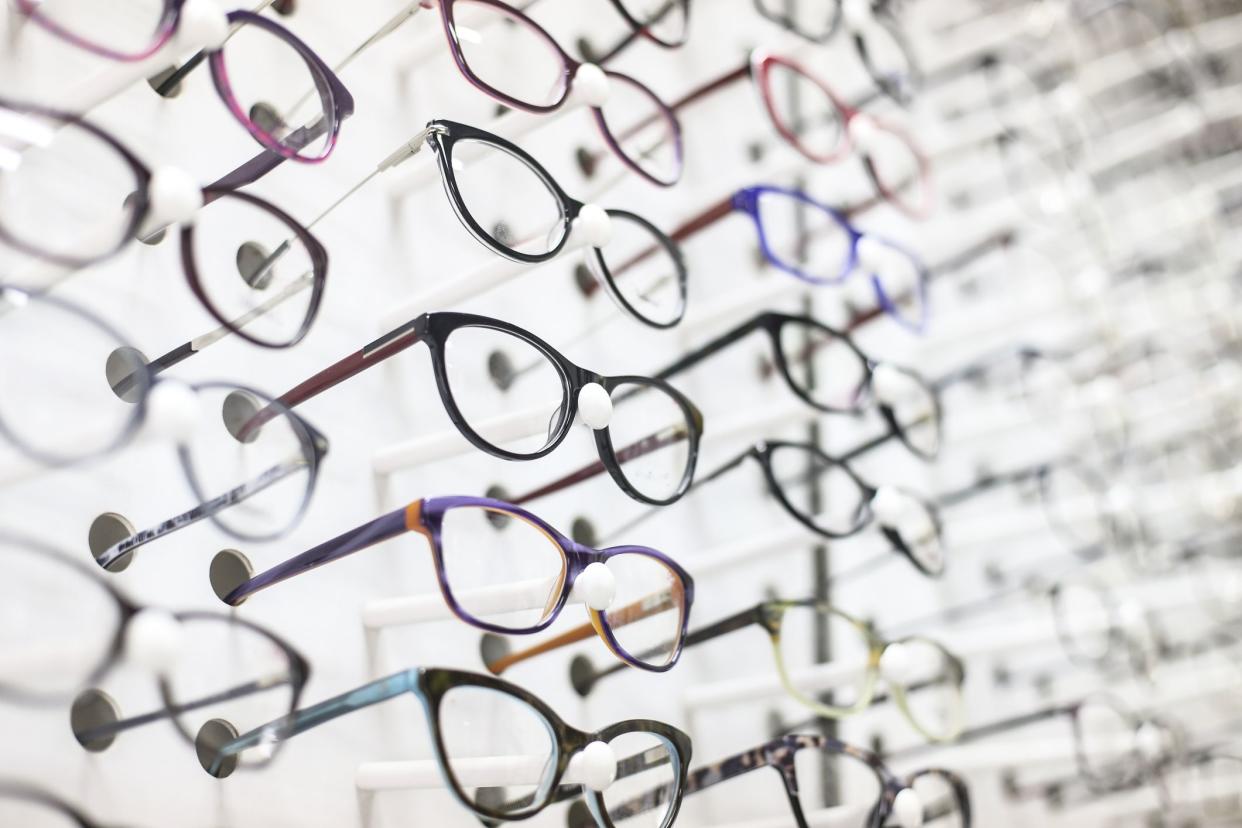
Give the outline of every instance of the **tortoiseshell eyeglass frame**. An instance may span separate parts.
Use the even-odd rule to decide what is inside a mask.
[[[484,821],[514,821],[532,817],[549,805],[581,795],[598,828],[614,828],[600,793],[584,785],[560,784],[572,757],[596,740],[607,743],[627,733],[649,733],[662,741],[668,754],[655,761],[673,763],[674,788],[671,795],[672,803],[659,828],[672,825],[679,809],[692,751],[690,737],[676,728],[657,721],[641,719],[623,721],[593,732],[578,730],[566,724],[540,697],[496,677],[450,669],[432,668],[412,668],[378,680],[293,713],[288,723],[276,722],[255,729],[213,749],[200,751],[200,761],[207,774],[221,778],[229,775],[236,764],[235,759],[242,751],[260,746],[275,730],[283,741],[341,716],[410,693],[422,703],[436,758],[456,799]],[[541,719],[553,741],[553,756],[535,794],[504,804],[504,809],[481,804],[469,796],[454,774],[440,719],[444,698],[456,688],[478,688],[504,694],[528,706]],[[618,757],[617,779],[651,769],[650,749],[632,757]]]
[[[962,828],[971,828],[971,814],[969,794],[963,781],[954,774],[936,768],[920,771],[903,780],[892,772],[875,754],[838,740],[816,734],[790,734],[715,763],[699,767],[689,773],[684,786],[684,794],[691,794],[765,767],[771,767],[779,773],[787,795],[791,811],[798,828],[810,828],[802,805],[794,755],[803,750],[816,750],[849,758],[863,763],[874,775],[881,791],[862,828],[880,828],[893,813],[895,800],[901,791],[912,786],[917,777],[933,774],[944,777],[950,788]],[[659,790],[653,790],[611,807],[611,816],[616,819],[630,818],[657,807],[661,802]],[[572,807],[567,818],[568,828],[590,828],[590,816],[580,807]],[[934,814],[935,819],[944,814]]]

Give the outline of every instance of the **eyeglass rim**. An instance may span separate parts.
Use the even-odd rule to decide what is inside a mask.
[[[141,393],[136,403],[131,404],[131,414],[127,419],[123,428],[109,444],[99,450],[76,456],[56,456],[24,443],[0,417],[0,436],[21,453],[35,461],[50,468],[56,468],[70,466],[112,453],[125,447],[134,437],[147,415],[149,392],[156,382],[149,368],[145,364],[134,371],[142,378]],[[79,318],[101,330],[119,348],[132,348],[126,337],[110,324],[81,306],[50,293],[33,293],[21,288],[0,283],[0,299],[7,293],[14,293],[25,297],[27,302],[46,303]]]
[[[766,440],[751,449],[762,467],[770,490],[790,515],[819,536],[831,539],[841,539],[853,536],[867,528],[874,520],[875,515],[869,503],[877,490],[858,476],[849,464],[831,456],[812,443],[782,440]],[[861,516],[853,527],[843,532],[833,532],[816,526],[812,516],[806,515],[792,504],[777,480],[771,461],[772,452],[783,449],[792,449],[804,451],[840,470],[855,484],[862,495],[863,507],[860,511]]]
[[[104,46],[69,30],[40,13],[40,0],[15,0],[20,12],[57,37],[79,48],[99,56],[122,62],[136,62],[151,56],[170,40],[180,24],[181,16],[186,0],[164,0],[160,21],[155,30],[153,40],[139,51],[129,52]]]
[[[263,532],[241,532],[221,520],[219,514],[238,504],[232,503],[207,515],[213,525],[231,537],[251,541],[265,541],[280,539],[302,522],[313,498],[326,448],[322,445],[323,437],[310,423],[271,395],[248,386],[226,381],[207,381],[189,385],[196,394],[209,390],[222,390],[239,391],[265,401],[264,411],[271,412],[264,420],[265,424],[278,417],[284,417],[297,439],[303,456],[307,462],[306,484],[298,509],[283,527]],[[177,452],[184,474],[194,496],[202,504],[217,496],[209,493],[199,479],[189,447],[179,443]]]
[[[599,271],[597,276],[603,283],[611,299],[638,321],[650,327],[663,330],[675,327],[684,319],[688,304],[688,271],[684,254],[679,244],[648,220],[630,211],[608,208],[606,212],[612,220],[621,219],[634,222],[650,233],[660,248],[673,262],[677,272],[678,310],[669,321],[656,320],[640,312],[615,283],[614,277],[601,248],[591,248],[585,252],[595,263]]]
[[[102,254],[90,256],[72,256],[42,250],[36,245],[13,236],[0,221],[0,240],[25,254],[60,265],[77,269],[111,258],[131,242],[151,207],[150,187],[152,172],[134,153],[107,131],[79,115],[38,104],[15,101],[6,97],[0,97],[0,110],[8,110],[21,114],[31,114],[61,122],[61,127],[72,126],[80,128],[101,141],[122,158],[135,177],[134,201],[131,210],[132,214],[115,245]]]
[[[657,36],[652,31],[651,24],[642,23],[629,11],[624,0],[610,0],[613,6],[625,20],[633,32],[665,48],[677,48],[688,43],[690,19],[690,0],[669,0],[681,8],[683,22],[681,36],[675,39],[668,39]]]
[[[784,140],[807,159],[817,164],[833,164],[847,157],[852,147],[852,142],[849,135],[849,124],[852,119],[862,113],[845,102],[822,80],[812,73],[796,60],[761,49],[751,52],[749,60],[749,70],[770,121]],[[829,153],[815,153],[801,141],[788,127],[780,116],[770,84],[770,73],[773,66],[781,66],[804,78],[818,88],[831,103],[840,121],[840,135],[836,147]]]
[[[579,214],[584,204],[568,195],[560,185],[536,159],[516,144],[490,132],[463,123],[442,119],[428,121],[428,142],[435,154],[443,183],[451,205],[462,223],[475,238],[501,256],[523,263],[534,264],[545,262],[555,258],[565,247],[572,231],[572,222]],[[560,215],[561,229],[560,239],[551,249],[542,253],[531,254],[509,247],[493,237],[472,214],[459,185],[453,161],[453,152],[456,144],[465,140],[474,141],[492,146],[513,158],[533,172],[556,200]]]
[[[504,821],[532,816],[551,804],[572,756],[594,741],[609,741],[619,735],[630,732],[652,732],[665,736],[676,749],[675,758],[681,763],[676,797],[679,803],[683,791],[690,752],[690,738],[676,728],[658,721],[638,719],[619,722],[594,732],[582,731],[568,725],[539,697],[513,684],[493,676],[445,668],[419,668],[417,687],[423,702],[435,752],[449,784],[460,803],[469,810],[479,815]],[[540,798],[529,809],[520,812],[495,810],[472,802],[452,772],[440,716],[441,705],[450,691],[463,687],[476,687],[509,696],[529,706],[548,725],[556,760],[556,765]],[[606,814],[606,808],[599,793],[584,787],[584,795]]]
[[[247,132],[264,148],[287,160],[310,164],[323,163],[331,154],[337,142],[342,122],[354,112],[355,103],[352,95],[328,65],[304,42],[279,22],[247,10],[233,10],[225,17],[230,25],[253,25],[268,32],[293,49],[304,62],[314,79],[323,81],[324,89],[316,89],[317,94],[326,91],[328,95],[324,115],[331,118],[323,150],[318,156],[304,156],[297,150],[287,146],[254,121],[243,109],[233,93],[224,56],[224,44],[207,52],[213,83],[222,101]]]
[[[306,313],[293,336],[278,340],[263,338],[247,331],[245,325],[239,326],[211,301],[201,277],[196,258],[194,240],[197,223],[191,222],[182,225],[180,238],[182,267],[191,290],[200,303],[217,322],[231,333],[259,347],[275,349],[289,348],[301,342],[309,332],[319,313],[326,284],[329,256],[325,246],[303,225],[282,209],[271,202],[245,191],[225,188],[205,188],[203,192],[205,204],[222,199],[235,198],[272,215],[290,230],[308,253],[312,267],[311,295],[307,304]]]
[[[673,108],[659,97],[654,91],[634,77],[611,70],[604,70],[605,76],[614,84],[629,84],[647,97],[648,101],[655,106],[659,117],[666,121],[671,133],[674,156],[673,170],[668,177],[661,177],[647,169],[622,148],[620,142],[606,122],[603,107],[592,107],[592,113],[598,129],[609,147],[628,169],[655,185],[666,188],[675,185],[680,179],[684,168],[685,156],[683,133],[680,122]]]
[[[760,16],[788,31],[809,42],[821,45],[828,43],[839,30],[843,21],[842,5],[840,0],[832,0],[832,17],[826,32],[821,35],[813,35],[805,31],[787,15],[775,13],[768,9],[762,0],[755,0],[754,4],[757,12]]]
[[[910,88],[910,94],[902,94],[902,90],[894,88],[879,70],[868,47],[866,34],[862,32],[853,32],[853,39],[856,52],[865,70],[880,93],[901,106],[907,106],[914,101],[914,92],[921,88],[925,79],[922,70],[906,37],[903,28],[899,23],[888,4],[882,2],[872,4],[872,21],[888,34],[901,52],[910,72],[905,79]]]

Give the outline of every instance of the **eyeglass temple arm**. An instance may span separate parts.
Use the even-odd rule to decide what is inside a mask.
[[[546,641],[526,649],[515,652],[486,663],[487,670],[498,676],[513,665],[561,647],[593,637],[598,632],[594,618],[598,615],[595,610],[590,610],[593,620]],[[651,603],[652,595],[648,595],[622,607],[607,611],[607,620],[610,627],[619,627],[645,619],[677,606],[672,600],[671,589],[666,589],[656,594],[661,600]],[[657,648],[653,651],[641,653],[639,657],[658,654],[663,648]],[[617,666],[623,668],[630,665],[622,663]]]
[[[1049,707],[962,731],[953,742],[956,744],[968,743],[1059,716],[1073,714],[1079,705],[1072,704]],[[934,743],[918,745],[890,754],[890,758],[907,758],[940,747]]]
[[[313,285],[312,272],[307,272],[293,281],[261,303],[245,313],[231,320],[229,324],[220,326],[179,346],[142,366],[151,378],[158,375],[227,336],[233,331],[268,313],[300,291]],[[117,395],[123,395],[133,388],[138,372],[134,371],[111,385]],[[269,256],[265,269],[288,249],[287,241]]]
[[[762,313],[707,342],[654,374],[655,378],[667,380],[741,339],[760,327],[768,314]]]
[[[1049,351],[1035,345],[1023,344],[1022,345],[1001,347],[982,357],[945,373],[935,380],[932,385],[937,391],[958,383],[972,381],[980,379],[996,366],[1016,358],[1023,364],[1032,360],[1048,357],[1061,358],[1064,354]]]
[[[285,409],[290,409],[345,381],[390,357],[421,341],[420,329],[425,316],[406,323],[324,369],[288,391],[275,401]],[[283,412],[269,404],[254,414],[242,429],[243,436],[274,418]]]
[[[972,483],[960,489],[941,494],[936,499],[937,505],[943,507],[952,506],[978,495],[1004,486],[1017,484],[1031,479],[1045,476],[1051,472],[1054,467],[1054,463],[1038,463],[1028,467],[999,473],[986,473],[981,475]]]
[[[154,722],[203,708],[210,705],[225,702],[255,694],[287,682],[287,676],[281,676],[277,678],[259,679],[185,703],[169,705],[151,712],[103,724],[74,734],[80,741],[87,743],[109,737]]]
[[[116,563],[131,556],[137,548],[175,531],[207,518],[268,488],[306,465],[307,461],[302,457],[274,465],[249,481],[231,489],[219,496],[170,519],[151,529],[141,531],[112,545],[95,559],[103,569],[112,569]]]
[[[354,711],[383,702],[409,692],[419,692],[418,685],[419,670],[412,669],[377,680],[312,706],[294,712],[289,719],[277,719],[241,735],[218,748],[207,772],[218,777],[225,760],[270,739],[284,740]]]
[[[406,507],[393,511],[312,548],[244,581],[224,596],[222,600],[232,606],[237,606],[250,596],[284,581],[401,535],[408,531],[420,531],[422,527],[419,518],[422,501],[416,501]]]
[[[751,75],[752,69],[749,59],[741,66],[695,89],[676,101],[670,104],[670,108],[675,112],[728,86]]]
[[[682,649],[701,643],[760,622],[764,605],[757,605],[703,628],[689,632],[683,640]],[[622,663],[616,663],[603,670],[595,670],[592,666],[590,675],[575,675],[573,684],[581,695],[587,695],[597,682],[605,677],[627,669],[629,665]],[[657,654],[660,650],[651,650],[638,654],[639,658]]]

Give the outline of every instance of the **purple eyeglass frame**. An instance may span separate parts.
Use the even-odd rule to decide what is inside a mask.
[[[279,583],[408,532],[423,534],[431,548],[439,587],[447,606],[461,621],[489,632],[508,635],[526,635],[543,631],[555,621],[566,604],[576,579],[591,563],[604,563],[618,555],[637,555],[657,561],[669,569],[681,582],[682,590],[678,636],[666,662],[655,666],[627,653],[613,633],[607,610],[591,611],[592,621],[523,654],[523,659],[566,642],[561,639],[582,640],[598,633],[615,655],[629,665],[652,672],[663,672],[672,668],[679,659],[695,594],[692,576],[666,554],[648,547],[628,545],[597,549],[575,542],[534,514],[510,503],[486,497],[447,496],[418,500],[335,537],[227,589],[215,577],[212,584],[223,603],[236,607],[253,595]],[[559,547],[564,557],[560,594],[542,622],[522,629],[493,624],[469,614],[455,598],[446,573],[441,535],[445,512],[462,507],[489,510],[533,525]],[[497,674],[504,667],[488,666]],[[631,607],[612,609],[614,615]]]
[[[164,0],[160,22],[155,31],[153,40],[143,51],[132,53],[120,52],[97,44],[70,31],[39,13],[40,1],[36,0],[16,0],[17,9],[24,15],[51,33],[77,47],[103,57],[119,61],[132,62],[141,60],[151,56],[170,40],[179,25],[182,10],[187,0]]]
[[[442,21],[454,62],[464,77],[479,90],[509,107],[537,114],[548,114],[560,108],[569,97],[574,79],[583,62],[571,57],[543,27],[517,8],[500,0],[468,0],[474,4],[488,6],[526,25],[545,42],[560,58],[562,65],[561,95],[552,104],[538,105],[517,99],[488,84],[471,71],[465,58],[456,28],[454,10],[457,0],[422,0],[425,8],[437,3],[440,7]],[[657,110],[671,125],[674,144],[675,159],[674,172],[667,180],[656,177],[630,158],[613,135],[605,120],[601,107],[591,107],[593,117],[602,136],[612,152],[632,171],[655,185],[665,187],[671,186],[679,180],[684,166],[684,151],[681,126],[672,107],[665,103],[649,88],[631,76],[605,69],[604,73],[611,82],[631,86],[647,97]]]

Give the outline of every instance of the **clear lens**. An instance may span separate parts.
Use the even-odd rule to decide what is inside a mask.
[[[255,748],[237,755],[240,763],[259,765],[269,760],[278,746],[294,704],[292,665],[285,651],[267,636],[224,617],[198,618],[188,617],[180,621],[182,644],[178,658],[162,672],[171,704],[177,711],[175,721],[192,740],[208,722],[224,723],[241,735],[268,724],[272,729]]]
[[[89,458],[117,447],[135,424],[139,409],[118,400],[111,389],[106,369],[114,353],[124,347],[114,334],[87,315],[53,299],[39,298],[15,291],[0,291],[0,340],[10,343],[31,343],[18,359],[7,359],[0,368],[0,428],[6,438],[45,463],[61,464]],[[151,379],[145,370],[133,373],[133,359],[119,373],[132,377],[128,399],[139,400],[145,396]]]
[[[823,162],[835,157],[843,149],[844,125],[843,116],[837,104],[822,86],[814,79],[795,68],[781,62],[771,61],[767,65],[764,95],[779,130],[794,137],[796,147],[814,161]]]
[[[679,644],[686,607],[685,585],[677,573],[655,557],[639,553],[621,553],[608,558],[606,565],[616,580],[616,594],[609,609],[602,614],[620,648],[632,657],[652,667],[663,667],[671,662]]]
[[[1188,769],[1174,771],[1171,792],[1174,802],[1196,811],[1211,821],[1211,825],[1226,825],[1242,811],[1242,760],[1232,755],[1210,756]]]
[[[926,320],[926,277],[922,264],[908,251],[890,242],[868,235],[865,242],[872,248],[871,254],[877,261],[864,262],[860,266],[871,279],[879,296],[883,297],[887,311],[908,327],[920,329]]]
[[[585,253],[586,260],[596,278],[613,290],[640,320],[662,327],[674,324],[685,314],[686,292],[684,273],[674,243],[659,234],[651,225],[632,214],[621,211],[609,211],[612,233],[606,248],[592,248]]]
[[[336,132],[334,100],[322,72],[276,33],[258,25],[250,24],[238,27],[223,46],[221,53],[228,74],[227,81],[233,97],[245,120],[243,124],[262,145],[280,147],[307,161],[322,159],[330,152],[332,135]]]
[[[882,195],[910,212],[921,213],[930,208],[931,192],[919,157],[906,137],[872,120],[865,142],[860,142],[866,165]]]
[[[1084,703],[1079,710],[1076,721],[1080,749],[1085,771],[1097,782],[1115,780],[1126,775],[1137,760],[1135,740],[1135,725],[1128,715],[1107,701],[1093,699]]]
[[[1102,662],[1108,657],[1112,649],[1112,614],[1109,599],[1103,590],[1081,583],[1065,583],[1060,586],[1055,595],[1055,620],[1061,641],[1071,659],[1088,662]]]
[[[836,19],[839,15],[838,4],[832,0],[811,0],[807,2],[790,3],[785,0],[757,0],[757,6],[761,14],[794,32],[800,36],[815,42],[823,42],[834,31]]]
[[[81,828],[81,823],[58,808],[34,798],[25,798],[6,791],[0,791],[0,823],[23,828]]]
[[[607,102],[599,110],[606,131],[621,153],[633,164],[661,184],[671,185],[679,179],[681,172],[681,150],[679,129],[672,113],[649,91],[630,78],[616,73],[608,73],[609,91]]]
[[[608,427],[608,438],[626,481],[645,498],[660,501],[675,497],[685,484],[690,465],[692,425],[678,401],[662,388],[653,384],[625,382],[617,385],[611,392],[613,411]]]
[[[138,58],[150,52],[159,41],[168,3],[163,0],[121,0],[102,4],[94,0],[40,0],[33,16],[62,31],[71,38],[90,44],[93,48],[109,52],[124,58]]]
[[[756,199],[756,207],[761,233],[761,241],[767,253],[778,266],[793,270],[811,278],[827,281],[839,281],[849,273],[854,253],[854,238],[845,223],[830,211],[807,200],[777,190],[759,190]]]
[[[891,529],[896,532],[902,544],[919,567],[926,573],[932,576],[936,576],[943,572],[945,565],[945,551],[939,524],[931,506],[915,495],[903,492],[905,503],[904,511]]]
[[[821,705],[838,714],[843,714],[868,701],[874,688],[874,674],[869,667],[871,644],[862,630],[848,619],[824,607],[796,605],[785,608],[781,618],[777,650],[778,668],[789,693],[804,704]],[[833,666],[826,671],[815,669],[819,662],[827,659],[815,659],[820,643],[824,642]]]
[[[966,816],[963,812],[963,803],[959,800],[956,789],[949,778],[939,771],[930,770],[919,772],[911,778],[910,784],[923,808],[923,820],[922,824],[924,828],[966,828]]]
[[[811,449],[797,446],[778,446],[772,450],[770,457],[772,474],[788,503],[822,532],[831,536],[842,536],[852,534],[862,528],[871,518],[870,502],[859,481],[850,474],[844,466]],[[819,487],[819,504],[812,504],[810,500],[810,483],[816,481]]]
[[[549,791],[557,761],[557,749],[551,726],[538,711],[510,694],[473,686],[451,688],[443,697],[438,713],[439,728],[445,754],[444,760],[449,774],[470,805],[513,818],[531,814],[541,806]]]
[[[40,256],[52,257],[74,265],[83,265],[112,254],[129,240],[129,233],[136,224],[139,204],[133,196],[144,186],[128,160],[110,144],[79,124],[51,117],[25,113],[0,107],[0,238]],[[20,258],[12,251],[0,251],[0,264],[11,274],[21,274]]]
[[[0,604],[0,688],[34,698],[60,699],[69,697],[106,663],[121,625],[120,609],[100,583],[77,567],[71,566],[50,554],[24,546],[19,539],[0,536],[0,557],[6,576]]]
[[[497,329],[472,326],[455,329],[447,338],[444,357],[449,391],[468,428],[489,444],[503,450],[526,456],[536,454],[548,448],[563,430],[567,413],[564,379],[558,366],[538,348],[521,338]],[[500,389],[491,381],[489,367],[498,361],[515,367],[516,375]]]
[[[888,647],[881,659],[881,669],[889,683],[903,690],[905,708],[914,724],[925,733],[937,739],[950,739],[960,731],[964,714],[960,671],[946,651],[931,641],[918,638],[907,638]],[[894,655],[899,663],[893,664]]]
[[[877,17],[876,24],[868,27],[864,33],[864,59],[869,73],[877,85],[885,94],[898,101],[908,101],[912,96],[914,79],[910,57],[892,24],[881,23]]]
[[[925,458],[933,458],[939,454],[941,437],[940,408],[934,392],[922,378],[913,372],[904,371],[911,381],[902,388],[903,393],[886,406],[897,426],[901,438],[911,450]]]
[[[295,226],[264,207],[239,197],[224,197],[200,212],[192,229],[191,255],[205,298],[216,315],[263,344],[278,347],[294,344],[299,339],[310,316],[315,295],[315,267],[311,253],[299,236]]]
[[[458,0],[452,4],[453,32],[468,72],[492,94],[510,98],[530,107],[546,108],[559,104],[567,94],[567,69],[559,47],[545,34],[519,13],[472,0]]]
[[[212,521],[235,537],[247,539],[278,538],[294,526],[300,518],[310,494],[314,456],[311,440],[303,425],[282,406],[253,391],[225,385],[206,385],[196,388],[200,422],[189,442],[183,446],[194,491],[204,504],[223,498],[227,504],[212,516]]]
[[[816,405],[831,411],[858,411],[867,392],[870,373],[866,360],[843,336],[823,326],[795,320],[783,323],[779,330],[779,344],[791,380],[796,388]]]
[[[461,199],[461,206],[448,194],[456,209],[464,208],[466,216],[461,216],[472,233],[483,235],[478,240],[500,252],[511,251],[528,256],[543,256],[558,248],[568,231],[564,205],[550,182],[524,160],[492,143],[466,139],[455,143],[452,152],[453,179]],[[477,225],[477,229],[470,226],[467,216]]]
[[[799,801],[809,824],[829,824],[843,828],[866,828],[873,824],[872,814],[882,800],[883,782],[878,772],[865,762],[852,756],[825,748],[808,747],[798,749],[794,755],[794,769]],[[833,809],[830,818],[823,823],[817,818],[817,812]]]
[[[632,732],[618,735],[609,742],[617,761],[617,779],[602,793],[605,809],[616,828],[662,828],[675,801],[678,780],[675,749],[664,738],[653,733]]]
[[[478,621],[515,631],[528,630],[546,621],[554,610],[563,590],[566,568],[564,552],[542,528],[518,516],[482,507],[460,506],[444,511],[441,533],[444,572],[451,597],[465,614]],[[521,597],[514,601],[496,601],[501,591]]]

